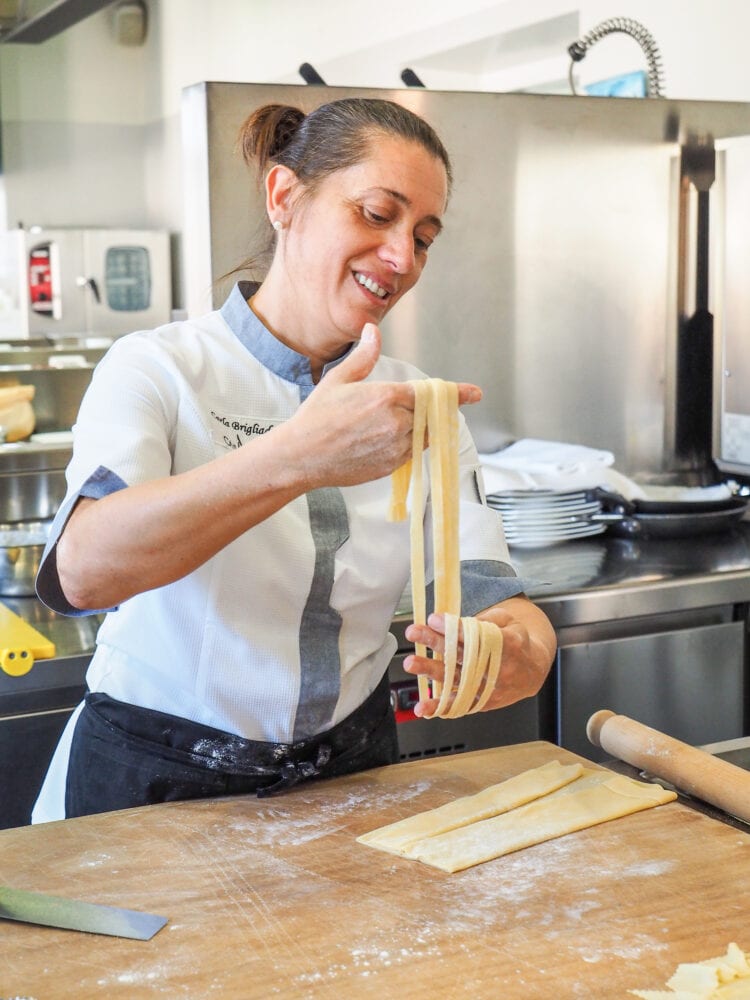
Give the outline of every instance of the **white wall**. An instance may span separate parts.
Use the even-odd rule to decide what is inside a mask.
[[[607,17],[622,16],[640,20],[656,39],[663,57],[668,98],[750,101],[750,4],[745,0],[466,0],[381,0],[373,9],[344,0],[148,0],[149,28],[145,46],[132,48],[120,45],[113,34],[113,9],[102,11],[42,45],[0,45],[0,113],[2,122],[4,199],[0,197],[0,228],[17,224],[157,226],[179,232],[182,219],[179,112],[181,88],[202,80],[301,83],[297,70],[302,61],[311,62],[330,85],[398,88],[402,69],[410,65],[431,89],[499,90],[564,88],[569,64],[566,45]],[[611,35],[595,45],[578,70],[583,82],[646,66],[638,45],[625,35]],[[176,306],[182,294],[175,285]]]
[[[246,0],[151,0],[162,33],[161,100],[165,115],[175,108],[181,86],[203,79],[260,82],[301,82],[296,69],[302,61],[310,61],[330,85],[399,87],[402,68],[424,69],[423,81],[433,89],[512,90],[526,85],[524,64],[519,64],[518,33],[528,25],[537,25],[542,44],[534,46],[534,32],[527,33],[530,61],[554,67],[560,76],[567,76],[567,46],[576,36],[552,34],[544,49],[544,23],[577,24],[581,35],[608,17],[619,16],[638,20],[652,33],[663,55],[667,82],[667,96],[682,99],[750,100],[750,73],[747,52],[750,35],[750,4],[745,0],[507,0],[381,0],[371,11],[348,0],[257,0],[251,3]],[[635,41],[622,34],[609,36],[594,47],[580,69],[592,66],[591,79],[646,65]]]
[[[0,97],[7,224],[86,225],[110,221],[116,225],[145,225],[145,178],[142,152],[147,113],[145,66],[159,57],[155,47],[131,48],[116,44],[110,11],[85,20],[63,34],[39,45],[0,45]]]

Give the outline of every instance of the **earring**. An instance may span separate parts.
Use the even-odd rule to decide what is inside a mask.
[[[284,225],[281,220],[275,219],[272,224],[274,230],[278,232],[282,230]]]

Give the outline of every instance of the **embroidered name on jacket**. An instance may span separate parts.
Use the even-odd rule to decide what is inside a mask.
[[[254,437],[261,436],[274,428],[281,421],[268,419],[221,413],[210,409],[212,438],[215,444],[230,449],[236,449],[241,447]]]

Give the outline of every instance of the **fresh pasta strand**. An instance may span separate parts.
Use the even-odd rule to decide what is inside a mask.
[[[435,711],[435,715],[448,715],[454,690],[454,679],[456,675],[458,644],[458,631],[459,621],[458,617],[452,614],[445,614],[445,651],[443,656],[444,668],[444,679],[438,705]]]
[[[445,616],[444,685],[418,675],[419,700],[439,699],[433,717],[454,718],[483,709],[491,696],[499,675],[502,655],[502,631],[496,624],[468,616],[460,618],[461,599],[459,535],[458,385],[438,379],[412,381],[415,394],[412,459],[393,472],[389,520],[403,520],[408,516],[407,499],[411,483],[411,512],[410,531],[412,604],[415,624],[426,625],[424,538],[422,516],[424,496],[423,455],[425,432],[429,430],[429,461],[433,516],[432,544],[433,553],[435,609]],[[462,663],[458,668],[459,631],[463,638]],[[425,657],[427,648],[417,643],[416,654]],[[454,685],[459,670],[458,684]]]
[[[432,533],[435,610],[448,615],[460,616],[461,596],[458,545],[458,507],[457,474],[455,485],[451,474],[454,466],[451,457],[451,433],[450,426],[451,410],[457,415],[458,401],[458,385],[438,379],[429,380],[428,417],[430,472],[432,507]],[[443,659],[455,664],[457,653],[457,636],[456,632],[456,649],[449,648],[447,643]],[[432,689],[433,697],[438,698],[442,693],[442,683],[433,680]],[[436,712],[440,714],[447,709],[447,695]],[[450,692],[453,672],[452,668],[446,682]]]
[[[387,517],[389,521],[399,521],[407,519],[407,500],[410,482],[412,478],[412,462],[409,460],[392,473],[392,491],[389,509]]]
[[[413,383],[415,394],[415,407],[413,428],[411,468],[412,512],[410,524],[411,576],[412,604],[415,623],[426,624],[426,601],[424,571],[424,538],[421,514],[424,498],[423,452],[427,421],[427,394],[430,387],[426,381],[420,380]],[[423,675],[418,675],[418,692],[420,701],[431,698],[431,686],[428,678]],[[427,650],[423,644],[415,644],[415,651],[418,656],[426,657]]]
[[[493,692],[500,672],[503,644],[503,632],[495,623],[482,621],[482,633],[488,646],[488,664],[484,687],[475,705],[468,710],[467,714],[478,712],[484,708]]]
[[[462,667],[458,687],[452,704],[444,713],[444,717],[451,718],[457,718],[466,714],[474,703],[482,679],[476,670],[464,670]],[[480,623],[478,619],[471,617],[463,617],[461,621],[463,636],[463,649],[462,660],[467,663],[474,663],[479,655],[480,643]]]

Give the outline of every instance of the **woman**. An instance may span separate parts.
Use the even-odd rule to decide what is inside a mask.
[[[396,643],[387,630],[409,574],[408,527],[386,522],[391,474],[410,454],[414,396],[408,382],[422,373],[380,354],[379,321],[417,281],[440,229],[450,182],[449,157],[428,124],[399,105],[379,100],[345,99],[305,114],[291,107],[265,106],[248,118],[241,135],[245,158],[260,166],[275,246],[268,274],[260,286],[240,281],[221,310],[202,318],[133,334],[116,342],[98,367],[79,414],[65,500],[56,520],[38,579],[38,594],[52,609],[71,615],[108,609],[87,677],[90,692],[65,729],[34,812],[34,822],[174,799],[255,791],[270,795],[306,778],[341,774],[398,760],[386,671]],[[477,454],[463,424],[461,446],[463,612],[495,620],[505,633],[502,671],[489,708],[505,705],[538,691],[554,654],[555,637],[545,616],[522,595],[494,514],[482,504]],[[426,626],[409,628],[408,638],[441,650],[443,617],[433,615]],[[411,657],[405,669],[436,676],[435,662]],[[479,400],[478,387],[460,384],[459,403]],[[433,714],[433,700],[417,705],[418,715]]]

